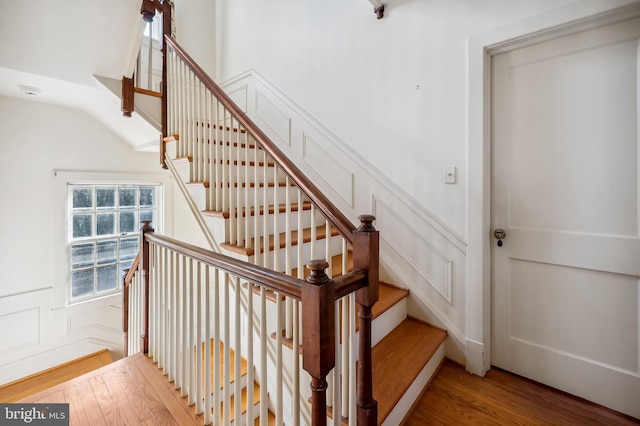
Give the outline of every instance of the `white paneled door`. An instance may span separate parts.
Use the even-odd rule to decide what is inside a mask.
[[[640,18],[626,21],[560,37],[494,56],[492,64],[492,364],[505,369],[636,417],[640,418],[640,287],[640,221],[639,128]]]

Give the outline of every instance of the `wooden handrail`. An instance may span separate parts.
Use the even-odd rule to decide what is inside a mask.
[[[145,297],[143,302],[145,315],[140,344],[143,353],[148,353],[149,335],[149,272],[151,268],[151,244],[167,249],[180,255],[226,272],[258,285],[300,301],[302,305],[303,349],[303,368],[311,375],[312,401],[312,425],[326,425],[326,407],[327,375],[335,365],[335,301],[355,292],[360,327],[357,396],[357,416],[359,425],[377,425],[377,402],[373,399],[372,386],[371,332],[372,308],[378,297],[378,262],[379,238],[378,233],[372,226],[373,216],[361,215],[361,225],[354,232],[354,270],[335,279],[330,279],[324,271],[330,265],[324,260],[313,260],[306,266],[312,273],[304,280],[215,252],[181,241],[154,233],[149,221],[143,221],[140,242],[140,251],[125,277],[123,297],[125,313],[122,327],[128,336],[128,289],[136,270],[141,273]],[[128,349],[125,342],[125,356]]]
[[[166,248],[203,263],[226,271],[259,285],[263,285],[272,290],[291,297],[297,300],[301,300],[301,288],[306,281],[263,267],[227,256],[168,237],[153,233],[149,233],[144,236],[147,241]],[[335,301],[347,295],[367,286],[368,275],[366,271],[359,269],[334,278],[335,286]]]
[[[122,293],[123,297],[123,319],[122,328],[124,335],[124,340],[123,353],[125,357],[128,356],[128,345],[129,323],[129,288],[135,274],[138,268],[140,260],[140,252],[138,252],[130,268],[126,270],[126,274],[123,280],[123,289]]]
[[[171,36],[165,35],[165,43],[171,46],[181,59],[204,85],[224,106],[231,114],[252,136],[264,151],[268,153],[296,185],[302,190],[349,243],[353,244],[354,239],[353,234],[356,228],[342,213],[300,170],[270,139],[248,116],[206,73],[177,43]]]
[[[140,260],[140,253],[139,251],[132,263],[132,264],[124,278],[124,286],[129,286],[135,274],[138,269],[138,267]]]

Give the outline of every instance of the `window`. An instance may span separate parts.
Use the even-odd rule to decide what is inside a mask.
[[[151,220],[153,226],[157,231],[159,198],[161,194],[161,186],[157,184],[82,184],[68,183],[68,229],[67,233],[68,265],[71,301],[83,300],[116,292],[121,289],[124,270],[130,268],[139,250],[139,228],[142,220]]]

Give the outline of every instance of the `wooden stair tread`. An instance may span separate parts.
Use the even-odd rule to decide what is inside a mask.
[[[331,257],[331,278],[334,278],[338,276],[342,275],[342,254],[338,254]],[[353,253],[350,249],[348,252],[347,266],[347,270],[351,272],[353,261],[352,257]],[[305,265],[304,270],[303,279],[307,278],[310,272],[310,271]],[[293,268],[290,275],[296,277],[298,276],[298,268]]]
[[[231,216],[229,211],[214,211],[206,210],[201,212],[206,216],[217,217],[227,219]],[[258,210],[258,215],[263,216],[266,210],[269,215],[275,213],[275,208],[273,204],[266,208],[265,210],[265,206],[260,206]],[[278,204],[278,213],[285,213],[287,210],[287,204]],[[297,212],[299,209],[299,203],[292,203],[290,206],[290,212]],[[303,202],[303,211],[311,210],[311,202],[305,201],[307,202]],[[252,206],[249,212],[250,216],[255,216],[256,208]],[[247,212],[247,208],[242,208],[241,216],[246,217]],[[238,217],[238,209],[235,209],[235,217]]]
[[[243,240],[240,245],[225,243],[220,244],[221,247],[238,254],[248,256],[253,256],[255,253],[255,239],[251,238],[250,248],[245,248]],[[326,239],[326,227],[323,225],[316,227],[316,240]],[[306,243],[311,241],[311,228],[303,229],[302,242]],[[294,229],[291,233],[291,238],[292,246],[297,246],[298,242],[298,231]],[[279,233],[280,241],[279,247],[283,249],[286,245],[286,232]],[[274,247],[274,235],[270,235],[268,238],[269,251],[273,251]],[[259,251],[261,254],[264,250],[264,237],[260,237],[259,246]],[[334,228],[331,228],[331,236],[338,236],[339,234],[338,230]]]
[[[218,162],[214,161],[214,163],[231,165],[233,163],[234,166],[246,166],[247,162],[244,160],[239,161],[234,159],[233,162],[229,159],[225,160],[219,159]],[[193,156],[182,156],[180,157],[175,157],[173,160],[174,163],[193,163]],[[256,162],[254,161],[249,161],[249,167],[256,167]],[[275,162],[267,162],[267,167],[275,167]],[[258,167],[264,167],[265,163],[262,161],[257,162]],[[209,164],[212,162],[209,160]]]
[[[373,319],[377,318],[404,298],[408,296],[409,290],[400,288],[388,283],[380,282],[379,285],[379,298],[372,308],[372,313]]]
[[[99,351],[59,365],[12,382],[6,384],[0,387],[0,402],[15,402],[34,394],[41,392],[54,386],[105,366],[113,362],[113,360],[107,348]]]
[[[251,182],[247,185],[244,181],[239,186],[238,182],[234,182],[232,186],[236,188],[240,186],[243,188],[247,187],[253,188],[258,187],[263,189],[266,185],[262,182],[257,184],[257,186],[255,182]],[[210,188],[210,183],[206,181],[192,181],[184,183],[187,186],[198,187],[200,186],[206,188]],[[280,188],[287,187],[287,182],[277,182],[277,185],[273,182],[268,182],[266,186],[269,188],[278,187]],[[290,187],[296,187],[292,180],[288,186]],[[230,183],[226,183],[227,187],[229,187]],[[221,187],[224,184],[220,183]]]
[[[224,352],[225,354],[224,342],[220,341],[219,352],[220,366],[219,364],[220,372],[220,382],[219,386],[222,390],[224,386]],[[229,350],[230,354],[230,375],[229,380],[232,385],[235,381],[235,372],[233,367],[235,364],[235,354],[234,350],[230,348]],[[210,354],[211,364],[215,363],[214,350],[214,346],[215,342],[212,338],[210,341]],[[245,376],[247,373],[247,363],[245,359],[241,357],[241,376]],[[215,370],[211,368],[210,378],[212,383],[214,383],[214,374]],[[205,358],[205,354],[203,350],[202,355],[202,361],[204,366]],[[204,350],[204,341],[202,344]]]
[[[343,255],[339,254],[332,257],[332,277],[336,277],[342,274],[342,268],[341,261]],[[275,292],[270,289],[266,289],[266,299],[274,303],[276,300]],[[253,286],[253,293],[260,296],[260,286]],[[297,268],[294,268],[289,275],[297,278]],[[348,256],[349,256],[348,265],[352,265],[352,253],[353,252],[349,251]],[[308,276],[310,271],[305,267],[303,280]],[[247,285],[246,282],[242,284],[245,289]],[[280,299],[284,300],[286,296],[282,295]],[[290,341],[288,344],[291,349]]]
[[[169,135],[171,136],[163,137],[163,141],[165,144],[179,141],[180,139],[179,135]],[[232,142],[228,141],[226,142],[222,142],[214,139],[214,144],[221,145],[225,145],[229,146],[238,147],[238,142]],[[248,146],[249,149],[256,149],[256,145],[253,143],[249,143]],[[242,148],[246,148],[247,144],[241,141],[240,146]],[[262,150],[261,146],[257,146],[257,149]],[[246,133],[243,129],[240,133]],[[211,143],[208,139],[206,143]]]
[[[408,295],[408,290],[399,288],[384,282],[379,282],[379,299],[373,307],[372,310],[372,320],[374,320],[396,304],[398,302]],[[293,342],[291,338],[286,338],[283,333],[282,343],[290,349],[293,347]],[[356,332],[359,328],[359,322],[356,320]],[[272,339],[276,338],[275,332],[270,335]],[[299,352],[302,353],[302,345],[300,345]],[[356,303],[356,309],[358,306]]]
[[[407,318],[376,345],[372,350],[373,396],[378,402],[378,418],[380,422],[385,419],[444,341],[447,335],[446,331],[436,328],[412,318]]]
[[[242,391],[241,404],[241,413],[244,415],[247,411],[247,388],[243,387]],[[253,389],[254,406],[260,403],[260,386],[254,382]],[[230,421],[233,422],[235,417],[235,395],[231,395],[230,402]],[[219,417],[222,423],[223,409],[221,408]]]

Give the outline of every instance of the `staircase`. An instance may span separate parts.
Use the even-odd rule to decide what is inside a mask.
[[[322,244],[331,248],[331,275],[335,278],[342,273],[343,255],[339,244],[321,243],[329,236],[336,237],[338,232],[312,217],[312,203],[307,200],[299,202],[298,195],[291,193],[295,186],[279,171],[272,160],[255,143],[238,141],[244,133],[235,129],[224,132],[233,139],[228,141],[202,140],[205,145],[200,151],[210,152],[213,147],[223,147],[229,152],[219,154],[223,159],[209,158],[206,162],[213,167],[220,166],[224,160],[229,170],[225,172],[228,176],[268,177],[268,179],[230,182],[226,184],[242,191],[267,191],[279,202],[267,206],[250,204],[232,208],[211,209],[211,186],[222,187],[223,183],[192,179],[199,174],[194,169],[194,156],[178,154],[179,134],[165,139],[167,156],[171,162],[170,168],[181,182],[207,229],[223,254],[254,263],[262,261],[271,265],[277,262],[278,268],[297,277],[297,268],[287,267],[286,261],[275,261],[277,246],[281,251],[279,258],[286,258],[287,249],[297,251],[297,245],[302,243],[304,253],[311,253],[310,244]],[[378,403],[378,424],[399,424],[407,414],[444,359],[444,342],[446,332],[406,316],[408,291],[386,283],[381,283],[378,302],[374,305],[372,334],[373,354],[373,394]],[[261,224],[268,223],[267,233],[234,238],[231,234],[239,221],[246,220]],[[274,232],[279,222],[283,223],[287,221],[304,224],[301,230],[283,231],[275,236]],[[255,167],[266,167],[270,169],[267,173],[256,171]],[[342,412],[344,424],[348,424],[349,413]],[[291,338],[283,341],[292,350]],[[281,188],[284,194],[277,195],[275,188]],[[254,194],[249,194],[247,200],[255,200]],[[351,258],[345,260],[350,270]],[[197,127],[208,127],[199,123]],[[244,201],[244,193],[239,198]],[[214,176],[212,171],[207,175]]]
[[[266,418],[266,407],[275,414],[275,424],[324,423],[327,417],[335,425],[377,420],[378,424],[400,424],[444,359],[445,332],[407,316],[408,291],[379,281],[379,236],[372,224],[374,216],[363,215],[358,228],[306,177],[165,31],[163,54],[163,105],[161,162],[170,170],[212,249],[208,253],[168,238],[156,237],[148,224],[143,229],[141,252],[148,250],[139,269],[154,277],[131,288],[147,297],[147,329],[139,327],[145,319],[133,316],[138,332],[148,338],[148,352],[200,414],[210,415],[209,397],[213,395],[213,407],[218,407],[220,393],[227,402],[231,393],[248,395],[248,418]],[[214,334],[213,347],[223,343],[226,349],[219,356],[201,360],[199,339]],[[200,383],[201,364],[216,365],[224,360],[224,371],[213,367],[210,380],[216,387]],[[213,268],[215,301],[210,305],[209,294],[202,303],[202,288],[210,289],[209,269]],[[249,360],[236,356],[234,375],[243,379],[230,382],[230,346]],[[214,330],[202,331],[201,324],[211,325],[210,312],[216,315]],[[204,321],[200,317],[203,302],[207,309]],[[259,395],[253,396],[256,381],[260,383]],[[160,4],[144,0],[151,10]],[[240,368],[245,362],[249,365],[246,376]],[[260,408],[252,409],[253,401],[261,400]],[[133,305],[144,306],[145,300],[138,300]],[[164,21],[169,12],[164,1]],[[234,416],[245,415],[236,407]],[[231,413],[223,413],[227,423]],[[147,342],[140,349],[147,352]]]

